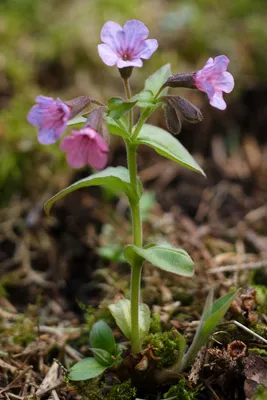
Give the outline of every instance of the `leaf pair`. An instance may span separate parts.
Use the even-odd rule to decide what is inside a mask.
[[[75,381],[91,379],[103,373],[106,369],[110,367],[119,360],[120,355],[120,351],[115,341],[112,330],[110,328],[104,321],[101,320],[94,324],[90,333],[89,341],[91,350],[95,357],[89,357],[82,360],[76,363],[70,370],[68,375],[69,379]]]

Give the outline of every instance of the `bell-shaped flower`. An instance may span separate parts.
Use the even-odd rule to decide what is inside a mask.
[[[59,148],[66,153],[67,161],[70,166],[74,168],[81,168],[86,165],[90,165],[94,168],[100,170],[104,168],[107,162],[109,149],[102,136],[94,129],[90,127],[85,127],[78,131],[72,129],[71,136],[66,136],[63,140]]]
[[[34,126],[39,127],[38,134],[38,139],[41,144],[46,144],[46,145],[54,143],[58,140],[64,131],[66,127],[68,121],[70,117],[71,111],[70,107],[63,102],[58,98],[56,101],[52,98],[40,95],[36,97],[36,104],[31,109],[27,117],[28,122]]]
[[[209,58],[203,69],[196,72],[194,77],[195,81],[194,83],[197,88],[202,91],[207,93],[211,105],[223,111],[226,107],[226,104],[223,98],[223,92],[229,93],[233,90],[234,84],[234,79],[232,75],[228,72],[226,70],[229,63],[229,59],[224,55],[221,55],[214,58]]]
[[[149,36],[149,31],[145,25],[141,21],[135,20],[130,20],[125,23],[123,28],[117,23],[110,21],[106,22],[103,27],[101,33],[101,39],[104,44],[98,45],[98,52],[104,63],[109,66],[117,65],[119,69],[129,67],[142,67],[143,63],[141,59],[149,59],[158,46],[158,43],[156,39],[145,39]]]

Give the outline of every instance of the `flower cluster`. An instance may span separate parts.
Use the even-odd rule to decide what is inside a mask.
[[[142,59],[149,59],[158,47],[157,39],[147,39],[149,31],[142,22],[135,20],[128,20],[123,27],[111,21],[105,23],[101,32],[101,39],[103,43],[98,45],[98,51],[103,62],[109,66],[117,65],[123,78],[128,79],[133,67],[142,67]],[[86,96],[82,96],[69,102],[64,102],[60,99],[54,100],[50,97],[38,96],[34,105],[28,115],[28,122],[38,128],[38,141],[43,144],[52,144],[59,140],[66,128],[69,120],[78,114],[91,102],[99,103]],[[227,108],[222,93],[230,93],[234,86],[234,80],[232,75],[226,71],[229,61],[226,56],[222,55],[214,58],[210,58],[202,69],[194,73],[173,75],[167,80],[163,86],[196,88],[207,93],[211,105],[221,110]],[[64,138],[60,146],[61,150],[66,152],[69,165],[74,168],[81,168],[88,164],[97,169],[103,169],[107,163],[108,147],[99,129],[99,123],[96,127],[91,118],[91,123],[86,122],[84,127],[80,130],[72,130],[71,135]],[[179,114],[191,122],[199,122],[202,118],[201,112],[194,106],[178,96],[166,96],[161,98],[165,104],[167,125],[172,132],[179,133],[181,126]]]

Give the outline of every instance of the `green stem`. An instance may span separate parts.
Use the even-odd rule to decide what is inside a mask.
[[[133,142],[135,140],[139,133],[142,127],[146,121],[149,116],[151,112],[151,108],[146,108],[143,113],[142,113],[134,131],[131,138]]]
[[[141,273],[142,267],[138,261],[133,261],[132,265],[131,282],[131,341],[132,349],[133,353],[139,353],[141,350],[139,320],[140,294],[141,278]],[[133,241],[135,246],[142,247],[142,226],[139,200],[130,202],[132,216],[133,232]],[[128,166],[130,177],[131,183],[135,190],[137,190],[137,174],[136,151],[136,146],[129,143],[126,143],[128,159]]]
[[[128,100],[132,97],[131,93],[130,82],[129,84],[129,79],[123,79],[124,83],[124,86],[127,100]],[[129,130],[130,134],[132,132],[133,122],[133,109],[131,109],[129,113]]]

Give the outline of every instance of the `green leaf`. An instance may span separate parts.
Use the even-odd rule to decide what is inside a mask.
[[[92,327],[89,338],[89,342],[91,347],[93,348],[106,350],[109,354],[115,355],[116,353],[116,343],[111,328],[102,320],[97,321]]]
[[[144,90],[142,91],[131,98],[131,101],[137,101],[136,105],[140,107],[141,108],[143,108],[150,107],[148,108],[157,107],[157,105],[154,99],[154,95],[152,91],[150,90]]]
[[[183,250],[175,248],[169,244],[165,243],[160,244],[156,244],[150,245],[144,248],[140,248],[136,246],[132,245],[126,246],[125,251],[125,257],[127,261],[131,263],[135,253],[141,258],[148,261],[159,268],[165,271],[171,272],[178,275],[190,277],[194,275],[194,269],[193,267],[194,263],[190,256]]]
[[[118,326],[126,337],[130,339],[131,337],[131,304],[130,300],[126,299],[121,299],[118,303],[109,305],[109,308]],[[140,304],[139,315],[140,339],[141,343],[147,334],[148,334],[150,326],[150,309],[145,303]]]
[[[154,95],[155,96],[161,87],[172,74],[170,68],[170,64],[167,64],[163,66],[152,75],[145,81],[145,90],[151,90]],[[168,88],[165,88],[161,93],[161,95],[166,95],[167,93]]]
[[[78,115],[68,121],[67,124],[69,126],[77,124],[85,123],[87,119],[88,118],[86,118],[81,115]]]
[[[51,198],[46,202],[44,207],[47,214],[49,214],[51,208],[55,202],[70,193],[81,188],[92,186],[106,186],[109,188],[122,191],[127,195],[130,200],[138,201],[139,197],[131,185],[130,180],[129,173],[127,169],[123,167],[109,167],[104,170],[96,173],[86,178],[80,180],[66,188],[61,191]],[[139,180],[138,183],[138,187],[139,195],[141,195],[142,190],[142,186]]]
[[[212,305],[213,299],[213,289],[211,289],[206,300],[206,302],[199,325],[196,332],[192,343],[189,349],[183,358],[182,363],[182,369],[184,369],[190,365],[203,345],[206,343],[210,335],[213,333],[221,319],[222,319],[229,308],[232,302],[238,291],[232,292],[220,298]]]
[[[109,107],[108,115],[115,120],[120,119],[125,113],[129,111],[135,106],[136,102],[137,101],[131,102],[126,102],[120,98],[115,97],[108,99],[108,109]]]
[[[201,167],[197,163],[189,153],[177,139],[168,132],[161,128],[148,124],[144,124],[139,133],[136,139],[136,144],[143,144],[152,147],[155,151],[161,155],[182,165],[187,168],[195,171],[200,173],[205,176],[205,174]]]
[[[111,366],[114,364],[114,360],[109,352],[101,348],[90,348],[93,354],[95,359],[102,365],[107,366]],[[116,349],[117,351],[117,348]]]
[[[90,357],[82,360],[76,363],[70,370],[68,376],[70,380],[77,381],[91,379],[103,373],[108,367],[103,365],[98,362],[95,358]]]
[[[117,135],[126,138],[130,137],[129,136],[129,134],[126,127],[125,128],[121,121],[116,121],[112,118],[109,116],[107,116],[106,119],[108,131],[112,134]]]

